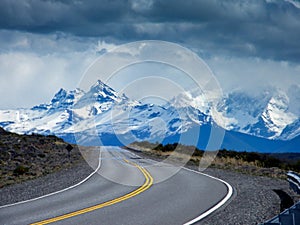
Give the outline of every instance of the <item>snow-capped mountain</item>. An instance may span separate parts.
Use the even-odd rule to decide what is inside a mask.
[[[298,135],[299,137],[300,131],[300,120],[299,118],[292,123],[286,126],[283,130],[280,137],[281,137],[282,140],[289,140],[297,137]]]
[[[123,144],[138,140],[162,141],[166,140],[171,141],[177,139],[178,135],[191,132],[196,127],[201,127],[201,134],[209,132],[211,126],[218,126],[226,129],[225,142],[240,133],[269,140],[283,140],[288,141],[299,136],[300,132],[299,123],[300,113],[297,106],[299,99],[293,95],[300,89],[299,85],[287,93],[273,89],[253,96],[240,91],[230,93],[223,97],[214,108],[212,103],[201,94],[196,95],[188,92],[176,96],[167,104],[163,106],[152,104],[145,104],[129,99],[126,95],[122,95],[98,80],[88,91],[77,89],[70,91],[60,89],[54,96],[49,104],[42,104],[29,109],[7,110],[0,110],[0,126],[11,132],[24,133],[54,134],[64,138],[69,141],[75,141],[74,137],[83,144],[95,144],[99,138],[103,140],[101,144],[110,144],[118,142]]]
[[[239,132],[265,138],[271,139],[290,140],[288,136],[282,134],[288,132],[284,129],[287,129],[290,134],[290,137],[297,137],[300,133],[298,128],[290,126],[300,117],[300,114],[291,111],[290,106],[297,103],[290,101],[290,99],[284,92],[276,90],[269,91],[265,91],[255,96],[251,96],[248,94],[239,91],[231,93],[222,99],[218,104],[218,111],[222,114],[222,118],[225,123],[224,129],[236,131]]]
[[[84,93],[79,100],[72,104],[72,108],[75,115],[80,118],[84,120],[92,117],[107,111],[110,110],[115,103],[127,102],[128,100],[129,99],[125,96],[119,96],[117,92],[116,92],[108,86],[101,82],[102,81],[97,81],[90,89],[87,93]]]

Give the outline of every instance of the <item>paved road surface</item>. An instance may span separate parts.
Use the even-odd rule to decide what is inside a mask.
[[[178,171],[177,167],[168,164],[158,163],[149,159],[141,158],[130,152],[117,147],[108,147],[101,149],[99,170],[84,183],[76,187],[51,196],[28,202],[11,206],[0,208],[0,224],[14,225],[35,224],[68,224],[77,225],[86,224],[90,225],[121,224],[143,224],[147,225],[156,224],[184,224],[202,215],[216,205],[226,201],[230,197],[231,187],[220,181],[207,176],[184,169]]]

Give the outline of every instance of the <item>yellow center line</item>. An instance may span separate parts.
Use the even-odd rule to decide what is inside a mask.
[[[56,217],[37,222],[30,225],[42,225],[51,223],[70,218],[79,215],[93,211],[99,209],[118,203],[124,201],[137,195],[145,191],[151,187],[153,183],[153,178],[147,170],[140,166],[125,159],[123,160],[136,167],[141,171],[145,178],[145,180],[144,184],[137,189],[125,195],[119,197],[100,204],[82,209],[80,210],[69,213]]]

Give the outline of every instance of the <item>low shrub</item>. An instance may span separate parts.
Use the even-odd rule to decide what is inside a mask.
[[[29,168],[25,166],[21,165],[20,165],[16,167],[13,172],[15,176],[16,175],[22,175],[28,172],[29,170]]]

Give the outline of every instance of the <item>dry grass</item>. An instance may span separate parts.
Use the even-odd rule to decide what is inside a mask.
[[[191,163],[195,165],[201,165],[202,168],[210,167],[215,168],[230,170],[252,175],[273,177],[275,178],[286,179],[286,170],[281,169],[277,167],[273,167],[267,168],[262,166],[262,162],[258,160],[251,161],[249,162],[242,158],[230,157],[224,157],[217,155],[217,152],[204,152],[202,156],[193,155],[192,153],[187,154],[186,151],[182,150],[182,146],[174,152],[172,151],[168,151],[154,150],[149,147],[139,146],[139,143],[129,145],[129,148],[137,149],[141,150],[144,154],[156,157],[161,160],[165,160],[167,159],[169,163],[184,162]]]

